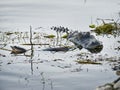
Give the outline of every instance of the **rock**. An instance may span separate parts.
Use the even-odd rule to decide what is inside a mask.
[[[120,76],[120,71],[116,71],[116,75],[119,76]]]
[[[120,77],[114,81],[114,89],[116,90],[120,90]]]
[[[112,69],[116,71],[119,71],[120,69],[120,65],[115,65]]]
[[[96,39],[93,35],[90,35],[90,32],[82,32],[74,31],[76,32],[69,33],[68,37],[67,38],[68,40],[72,42],[80,49],[84,48],[91,52],[92,53],[96,53],[100,52],[103,48],[103,46],[101,42]]]
[[[119,78],[112,82],[113,83],[108,83],[104,85],[97,87],[96,90],[120,90],[120,76]]]
[[[113,90],[113,86],[110,84],[105,84],[107,85],[100,86],[95,90]]]
[[[116,90],[120,90],[120,81],[118,81],[118,82],[114,84],[114,89]]]

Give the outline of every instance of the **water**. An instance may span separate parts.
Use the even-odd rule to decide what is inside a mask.
[[[11,55],[9,51],[0,50],[0,54],[7,55],[4,57],[0,55],[0,90],[57,90],[95,90],[96,86],[102,85],[106,83],[111,82],[117,78],[116,72],[111,70],[111,63],[106,61],[105,62],[106,58],[111,58],[119,60],[120,52],[114,49],[120,45],[117,41],[119,41],[120,39],[119,37],[114,38],[114,37],[110,35],[108,36],[96,36],[97,39],[103,42],[104,49],[100,53],[96,54],[92,54],[88,53],[85,49],[81,50],[81,51],[77,49],[73,51],[63,52],[59,52],[55,53],[40,51],[49,46],[34,46],[34,55],[32,59],[29,57],[22,55],[14,56],[16,55]],[[20,1],[14,0],[0,0],[0,32],[14,31],[18,31],[22,32],[27,31],[29,32],[29,28],[30,24],[33,28],[33,31],[52,34],[53,32],[49,27],[56,26],[62,26],[67,27],[73,30],[86,31],[90,31],[89,24],[97,24],[96,19],[99,18],[107,19],[112,18],[116,20],[119,19],[120,5],[120,0],[50,0],[18,0]],[[74,61],[81,57],[77,54],[86,53],[91,59],[95,59],[103,64],[101,65],[86,65],[78,64]],[[26,46],[20,45],[21,43],[30,42],[23,39],[21,40],[12,41],[12,39],[17,37],[17,35],[11,35],[10,40],[9,38],[6,42],[1,39],[0,43],[7,43],[7,46],[4,47],[11,50],[10,45],[17,45],[29,49],[31,46]],[[52,41],[43,39],[43,40],[34,39],[33,42],[52,43]],[[34,29],[38,27],[43,27],[39,31]],[[33,67],[31,64],[31,60],[33,60]],[[27,53],[28,55],[32,52],[28,51]],[[102,58],[102,61],[99,61],[99,58]],[[82,58],[86,58],[83,54]]]
[[[118,19],[118,14],[120,6],[119,3],[120,3],[119,0],[103,0],[105,1],[95,0],[63,0],[65,1],[55,0],[50,1],[48,0],[22,0],[18,1],[14,0],[8,1],[10,0],[1,0],[0,7],[0,25],[1,30],[6,29],[6,28],[10,30],[12,29],[13,30],[20,29],[25,30],[25,28],[27,28],[31,25],[36,27],[37,26],[49,27],[58,25],[59,27],[60,25],[63,26],[68,27],[72,29],[85,31],[90,29],[89,28],[88,25],[90,25],[92,23],[96,23],[96,18],[111,18]]]

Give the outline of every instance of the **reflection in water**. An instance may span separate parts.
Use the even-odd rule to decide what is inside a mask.
[[[44,73],[43,72],[39,74],[41,74],[41,79],[43,87],[43,89],[41,90],[45,90],[45,82]]]
[[[0,62],[0,70],[1,72],[2,63],[1,59]]]
[[[84,0],[84,4],[88,3],[87,2],[87,0]]]
[[[31,61],[30,59],[31,63],[31,74],[33,74],[33,60],[32,59],[34,55],[34,52],[32,40],[32,27],[30,25],[30,38],[31,50],[31,59],[30,57]]]
[[[43,90],[47,89],[45,88],[47,84],[48,82],[51,88],[49,89],[52,90],[53,90],[53,83],[51,79],[47,79],[44,74],[44,72],[42,72],[40,73],[41,77],[41,81],[43,86],[42,89]]]

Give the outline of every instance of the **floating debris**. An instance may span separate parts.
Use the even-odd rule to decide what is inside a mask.
[[[116,65],[111,68],[115,71],[120,71],[120,65]]]
[[[33,44],[29,43],[25,43],[27,44],[20,44],[23,45],[50,45],[46,43],[44,44],[35,44],[31,43]]]
[[[0,56],[5,57],[6,57],[6,55],[0,54]]]
[[[18,54],[25,53],[27,50],[23,48],[16,46],[11,46],[12,49],[11,54]]]
[[[13,63],[10,62],[7,63],[8,65]]]
[[[120,46],[119,46],[114,49],[119,51],[120,50]]]
[[[11,32],[5,32],[6,35],[10,35],[14,33]]]
[[[62,59],[55,59],[52,61],[65,61]]]
[[[71,47],[66,47],[68,46],[64,47],[60,47],[52,48],[43,49],[43,51],[56,51],[54,52],[63,51],[65,52],[71,49]]]
[[[80,64],[97,64],[102,65],[102,63],[94,61],[92,61],[88,59],[84,60],[77,60],[76,62]]]

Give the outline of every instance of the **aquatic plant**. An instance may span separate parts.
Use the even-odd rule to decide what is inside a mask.
[[[66,27],[58,26],[60,27],[52,26],[51,29],[57,31],[55,32],[59,32],[66,33],[64,32],[68,33],[69,29]]]
[[[68,36],[68,34],[66,34],[61,37],[63,38],[67,38]]]
[[[65,33],[68,34],[70,30],[66,27],[58,26],[60,27],[52,26],[51,29],[52,30],[56,31],[57,34],[56,43],[57,46],[59,41],[61,45],[61,37],[62,39],[61,34]]]
[[[94,31],[98,34],[112,34],[112,31],[116,29],[116,27],[114,25],[110,24],[102,24],[104,25],[97,26]]]
[[[92,24],[88,26],[91,28],[95,28],[96,27],[95,24]]]
[[[93,31],[99,35],[102,34],[109,34],[113,35],[119,33],[120,29],[120,24],[117,22],[120,20],[115,21],[114,19],[102,19],[98,18],[97,20],[101,20],[102,22],[102,24],[101,24],[97,26],[96,26],[94,30],[91,31]],[[110,21],[106,23],[105,20],[109,20]],[[94,27],[94,25],[90,25],[89,27]],[[112,22],[111,23],[111,21],[112,21]]]
[[[52,34],[51,35],[43,36],[46,38],[54,38],[56,36]]]
[[[87,59],[85,60],[76,60],[77,63],[82,64],[97,64],[101,65],[102,63],[90,60],[91,59]]]

